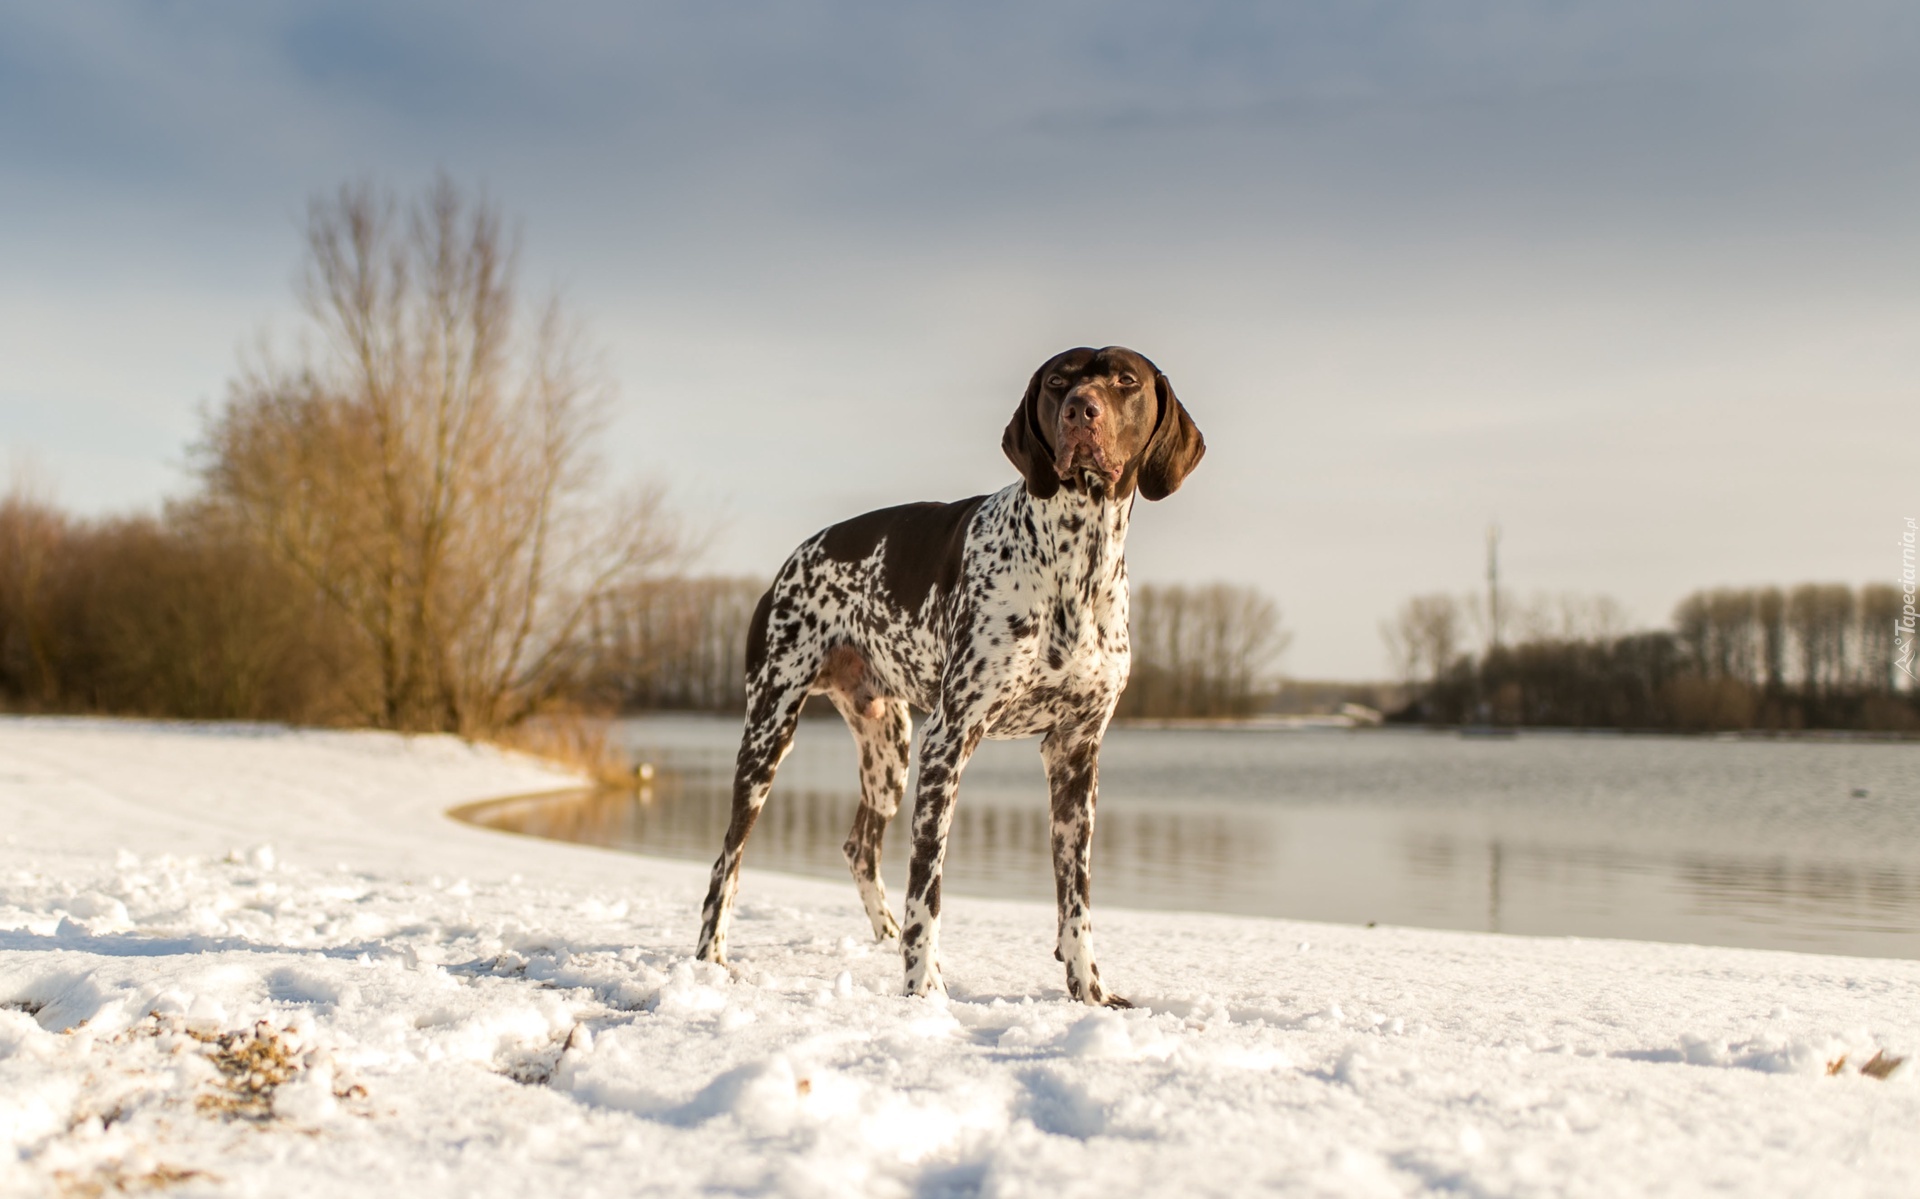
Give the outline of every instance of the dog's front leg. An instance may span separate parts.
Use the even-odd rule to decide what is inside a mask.
[[[1059,923],[1056,955],[1065,963],[1068,992],[1072,998],[1091,1004],[1130,1008],[1129,1002],[1103,989],[1094,955],[1090,911],[1092,837],[1097,795],[1099,735],[1061,727],[1048,734],[1042,747],[1051,797],[1051,835]]]
[[[913,844],[905,909],[905,926],[901,934],[906,993],[911,997],[945,992],[938,960],[938,929],[941,906],[941,881],[945,852],[961,773],[984,732],[984,722],[950,715],[945,703],[923,726],[916,800],[913,816]]]

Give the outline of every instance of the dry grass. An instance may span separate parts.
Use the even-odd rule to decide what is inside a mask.
[[[192,1077],[134,1062],[108,1060],[104,1068],[90,1073],[68,1122],[67,1135],[97,1138],[100,1131],[118,1127],[146,1114],[145,1132],[169,1130],[172,1112],[186,1106],[202,1118],[223,1123],[239,1121],[259,1127],[275,1125],[309,1136],[321,1135],[317,1129],[282,1123],[274,1111],[276,1092],[313,1065],[318,1051],[304,1048],[294,1033],[263,1020],[248,1028],[224,1032],[194,1025],[176,1016],[149,1016],[101,1044],[127,1046],[139,1040],[161,1039],[156,1048],[163,1057],[184,1054],[202,1056],[217,1072],[210,1086]],[[120,1157],[48,1172],[49,1194],[66,1199],[102,1199],[107,1196],[155,1193],[193,1182],[197,1191],[222,1181],[217,1173],[154,1159],[156,1151],[138,1150]],[[365,1100],[366,1088],[335,1077],[332,1096],[341,1101]],[[182,1077],[190,1078],[186,1094],[174,1088]],[[362,1105],[353,1114],[371,1115]]]
[[[199,1096],[196,1106],[204,1114],[261,1121],[271,1118],[274,1091],[297,1075],[301,1066],[276,1029],[263,1022],[253,1029],[222,1034],[205,1040],[212,1046],[207,1056],[222,1075],[223,1090]]]
[[[216,1177],[203,1171],[161,1164],[143,1172],[131,1173],[120,1163],[112,1163],[98,1168],[84,1175],[66,1171],[54,1171],[53,1178],[61,1196],[73,1199],[98,1199],[109,1194],[134,1194],[157,1191],[197,1178],[212,1180]]]
[[[612,720],[569,710],[539,716],[494,734],[488,739],[501,747],[539,757],[567,769],[587,776],[597,783],[610,786],[630,786],[636,777],[634,764],[622,748],[611,740]]]
[[[1879,1049],[1869,1061],[1859,1067],[1859,1074],[1879,1080],[1886,1080],[1908,1059],[1904,1057],[1887,1054],[1884,1049]],[[1826,1063],[1826,1074],[1831,1077],[1841,1074],[1847,1067],[1850,1055],[1843,1055]]]

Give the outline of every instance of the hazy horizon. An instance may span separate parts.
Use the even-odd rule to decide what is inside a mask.
[[[1903,521],[1920,508],[1920,77],[1920,11],[1899,4],[1465,5],[1402,11],[1308,6],[992,5],[955,9],[770,3],[731,7],[575,5],[529,14],[505,6],[7,7],[0,17],[0,447],[38,459],[62,503],[89,514],[151,505],[187,489],[186,448],[255,336],[298,332],[293,286],[307,197],[366,176],[412,191],[439,169],[485,190],[524,226],[528,291],[557,285],[603,349],[620,398],[605,448],[617,475],[661,479],[692,524],[717,530],[701,569],[769,576],[792,545],[822,525],[876,506],[989,492],[1013,480],[998,435],[1034,366],[1070,344],[1129,344],[1164,369],[1209,439],[1209,457],[1178,495],[1136,510],[1129,560],[1135,580],[1253,583],[1277,598],[1296,637],[1283,666],[1296,677],[1384,677],[1378,625],[1409,594],[1480,586],[1487,523],[1499,521],[1509,590],[1608,593],[1652,626],[1690,589],[1723,584],[1892,581]]]

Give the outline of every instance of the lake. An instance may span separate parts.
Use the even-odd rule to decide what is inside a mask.
[[[1692,738],[1546,732],[1491,739],[1424,730],[1112,729],[1103,748],[1094,866],[1095,908],[1106,905],[1516,933],[1628,938],[1920,959],[1920,743]],[[474,818],[494,828],[711,862],[726,827],[737,720],[664,715],[621,722],[618,736],[656,775],[639,790],[492,804]],[[1046,793],[1036,740],[985,743],[964,774],[947,861],[945,892],[1052,901]],[[858,802],[854,743],[838,720],[806,719],[747,849],[747,866],[847,880],[840,851]],[[896,911],[906,880],[907,811],[892,826],[882,867]],[[849,879],[849,912],[859,911]]]

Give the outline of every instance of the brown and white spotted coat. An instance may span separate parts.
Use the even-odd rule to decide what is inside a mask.
[[[867,513],[817,533],[790,556],[753,616],[747,654],[748,712],[737,764],[730,823],[704,907],[698,957],[723,963],[743,850],[809,694],[825,694],[847,722],[860,748],[862,802],[844,849],[876,938],[901,938],[908,995],[944,991],[937,955],[942,865],[961,773],[981,739],[1039,736],[1050,789],[1060,957],[1071,996],[1090,1003],[1125,1004],[1102,986],[1092,950],[1090,912],[1091,849],[1100,743],[1129,672],[1128,597],[1124,544],[1135,492],[1157,501],[1175,490],[1204,454],[1205,442],[1164,376],[1141,354],[1113,347],[1066,350],[1036,371],[1002,441],[1024,479],[996,493],[948,504],[921,503]],[[878,870],[881,841],[907,786],[912,708],[925,713],[912,828],[913,847],[902,931],[890,912]]]

